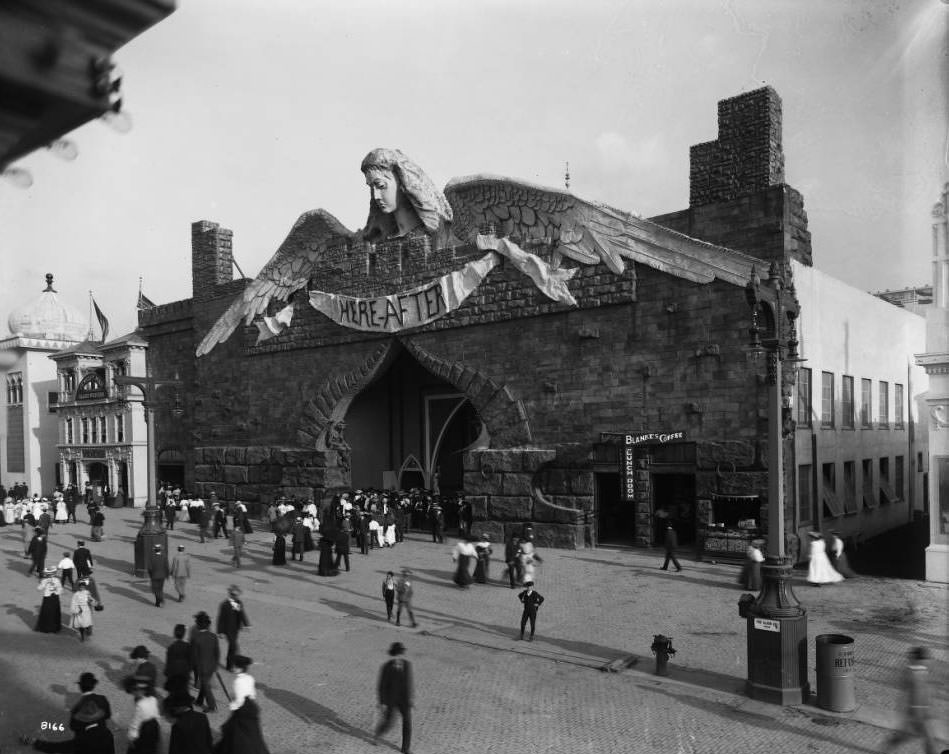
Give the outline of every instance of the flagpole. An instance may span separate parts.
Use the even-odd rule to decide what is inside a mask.
[[[92,322],[93,318],[93,295],[91,289],[89,291],[89,328],[87,338],[90,342],[93,338],[94,334]]]

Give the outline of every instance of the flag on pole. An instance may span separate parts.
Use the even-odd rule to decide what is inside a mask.
[[[140,289],[138,297],[137,309],[140,311],[152,309],[156,307],[156,304],[143,294]]]
[[[109,321],[93,298],[92,302],[95,314],[98,320],[100,328],[102,332],[101,342],[105,343],[109,329]]]

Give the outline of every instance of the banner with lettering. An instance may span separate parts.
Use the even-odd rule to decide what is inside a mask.
[[[468,263],[461,268],[423,285],[407,291],[370,298],[360,298],[314,290],[309,293],[310,304],[337,324],[353,329],[370,332],[395,332],[428,324],[459,308],[464,301],[478,286],[486,276],[497,264],[500,258],[496,254],[490,253],[479,259]]]

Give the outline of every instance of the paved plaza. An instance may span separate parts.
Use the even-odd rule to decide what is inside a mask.
[[[130,670],[129,651],[143,643],[161,660],[175,623],[191,624],[198,609],[214,615],[229,583],[240,584],[252,627],[242,635],[241,650],[253,658],[266,741],[272,753],[397,751],[398,722],[377,750],[371,747],[371,733],[378,716],[375,693],[376,674],[392,641],[404,642],[417,679],[413,750],[419,754],[509,751],[530,752],[877,752],[899,718],[901,669],[909,646],[929,646],[937,718],[949,720],[949,665],[946,586],[870,577],[815,589],[796,574],[796,593],[809,612],[809,683],[816,689],[814,637],[827,632],[855,637],[857,711],[837,714],[809,705],[782,707],[752,701],[742,692],[746,675],[745,623],[738,615],[737,566],[683,560],[684,572],[660,572],[661,550],[600,549],[575,551],[542,550],[536,585],[545,598],[534,643],[517,641],[520,606],[503,577],[497,545],[491,583],[460,591],[451,581],[450,539],[438,546],[414,531],[398,547],[351,555],[353,569],[334,578],[317,577],[315,551],[301,564],[270,566],[271,535],[256,521],[244,568],[234,571],[224,539],[199,544],[196,527],[182,522],[169,535],[169,550],[183,543],[192,556],[192,577],[186,602],[176,603],[170,581],[166,605],[156,609],[146,580],[132,577],[130,562],[141,511],[107,511],[106,541],[91,544],[105,610],[95,614],[95,634],[84,644],[68,627],[57,636],[32,632],[40,599],[35,578],[28,578],[19,527],[0,528],[0,550],[5,559],[0,630],[0,752],[28,751],[15,742],[19,732],[40,735],[42,723],[66,723],[81,671],[92,670],[112,704],[118,751],[125,751],[124,731],[133,710],[132,700],[117,685]],[[387,570],[414,569],[417,629],[387,624],[380,585]],[[671,635],[676,649],[669,678],[655,677],[649,647],[656,632]],[[52,528],[48,564],[90,533],[86,524]],[[209,716],[216,731],[227,717],[223,694],[218,693],[220,711]],[[605,664],[626,659],[633,666],[616,673],[601,672]],[[919,742],[904,744],[898,752],[921,751]]]

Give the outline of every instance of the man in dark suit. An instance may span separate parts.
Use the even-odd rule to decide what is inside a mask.
[[[85,545],[84,539],[77,542],[77,547],[72,555],[72,559],[76,567],[77,577],[80,579],[88,577],[94,564],[90,551]]]
[[[221,603],[217,619],[216,634],[226,637],[228,644],[226,659],[226,670],[233,671],[233,657],[239,653],[238,642],[238,634],[241,629],[250,625],[240,599],[241,589],[235,585],[231,585],[228,590],[228,598]]]
[[[42,578],[46,559],[48,546],[47,539],[41,527],[36,526],[34,530],[35,533],[28,546],[27,555],[32,558],[32,563],[27,575],[31,574],[35,571],[40,579]]]
[[[293,523],[291,528],[292,550],[292,560],[297,560],[297,555],[302,563],[305,548],[306,536],[306,528],[302,521],[302,517],[298,514]]]
[[[374,742],[391,727],[394,710],[398,710],[402,718],[402,745],[401,750],[403,754],[410,754],[411,740],[411,708],[413,704],[413,686],[411,664],[402,657],[406,649],[400,642],[394,642],[388,652],[392,658],[382,666],[379,677],[377,690],[379,703],[382,708],[382,717],[374,733]]]
[[[217,670],[220,660],[220,650],[218,637],[210,632],[211,618],[203,611],[195,615],[195,624],[198,629],[191,641],[191,662],[198,679],[199,694],[195,703],[204,705],[203,710],[207,712],[216,710],[216,702],[214,698],[211,681]]]
[[[530,635],[527,641],[533,641],[536,626],[537,610],[544,601],[544,597],[533,589],[534,584],[532,580],[525,582],[526,589],[518,595],[519,600],[523,603],[523,609],[520,626],[520,634],[519,639],[523,640],[525,628],[528,621],[530,622]]]
[[[338,570],[341,562],[345,562],[345,568],[347,572],[350,570],[350,530],[341,526],[336,532],[335,547],[336,555],[334,567]]]
[[[152,592],[155,598],[155,606],[161,607],[164,600],[164,583],[169,577],[169,567],[167,557],[163,551],[161,545],[155,545],[148,569]]]
[[[675,556],[675,550],[678,544],[675,530],[670,522],[666,528],[664,539],[665,559],[663,565],[659,568],[662,570],[668,570],[668,566],[670,561],[674,564],[677,572],[683,570]]]
[[[223,538],[227,539],[229,536],[227,528],[226,516],[224,510],[218,505],[214,505],[214,519],[213,538],[219,538],[223,532]]]
[[[183,624],[176,624],[173,630],[175,640],[167,647],[164,674],[166,678],[165,689],[170,692],[181,689],[187,691],[188,677],[191,671],[191,644],[184,640],[187,627]]]
[[[186,689],[169,695],[164,704],[164,711],[173,721],[170,734],[168,754],[212,754],[212,735],[210,726],[206,715],[193,709],[194,701]]]
[[[101,711],[101,718],[103,722],[111,718],[111,707],[106,697],[93,692],[98,682],[96,678],[91,672],[85,672],[80,675],[78,682],[81,697],[71,710],[70,719],[70,729],[74,731],[81,731],[85,725],[82,721],[76,719],[77,712],[85,705],[96,704]]]

